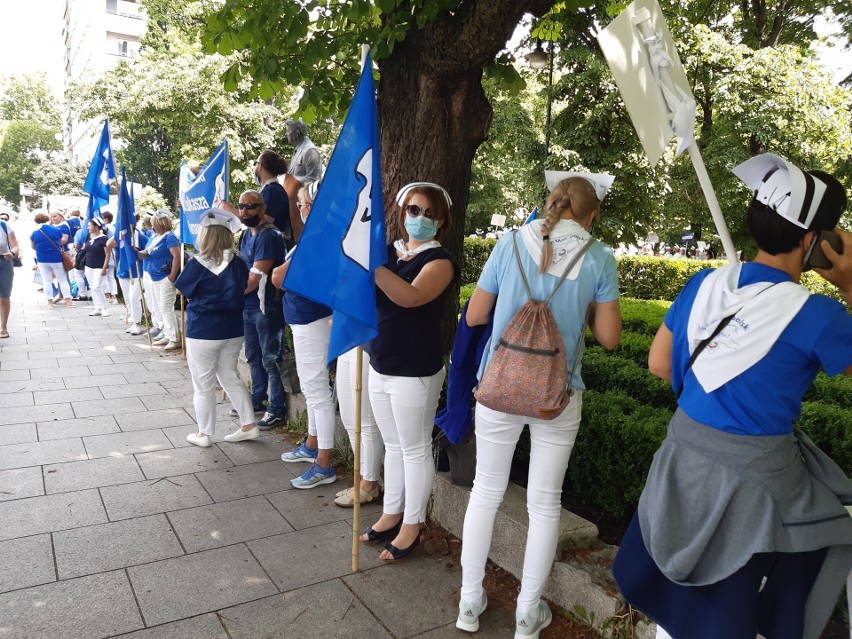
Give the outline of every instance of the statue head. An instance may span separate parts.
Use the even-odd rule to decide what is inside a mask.
[[[286,121],[287,133],[287,139],[290,144],[296,146],[302,142],[307,136],[307,126],[300,120],[293,120],[291,119]]]

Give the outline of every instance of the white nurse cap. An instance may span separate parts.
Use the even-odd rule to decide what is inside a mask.
[[[201,227],[217,225],[225,226],[233,233],[237,232],[241,227],[240,220],[234,215],[221,209],[213,208],[206,211],[201,215],[200,224]]]
[[[591,183],[595,190],[599,202],[602,201],[610,189],[615,179],[615,176],[608,174],[545,170],[545,177],[548,188],[551,193],[560,182],[568,178],[575,177],[579,177],[585,179]]]
[[[439,190],[443,195],[449,208],[452,206],[452,201],[447,191],[440,185],[430,182],[413,182],[403,187],[398,193],[396,199],[396,203],[401,206],[409,192],[414,189],[420,187],[430,187]]]

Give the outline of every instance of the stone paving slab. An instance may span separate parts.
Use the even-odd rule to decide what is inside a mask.
[[[83,437],[83,441],[89,458],[130,455],[172,448],[171,444],[166,436],[159,430],[149,430],[151,431],[119,432],[101,435]]]
[[[0,617],[5,639],[98,639],[142,628],[143,624],[133,594],[124,571],[115,571],[11,592],[0,595]]]
[[[108,375],[101,375],[95,376],[88,374],[89,375],[71,376],[63,378],[66,388],[70,389],[77,388],[97,387],[102,388],[108,386],[125,386],[129,382],[121,375],[114,376]]]
[[[33,378],[53,379],[62,378],[63,380],[68,379],[86,378],[92,376],[87,366],[78,365],[71,367],[45,369],[38,371],[33,371]],[[66,388],[70,387],[66,383]]]
[[[102,488],[100,492],[109,517],[112,521],[189,508],[213,503],[212,499],[193,475],[184,475]]]
[[[43,495],[44,491],[43,478],[41,468],[36,466],[26,468],[6,470],[0,471],[0,502],[5,501]]]
[[[0,540],[10,539],[106,522],[106,513],[97,490],[89,490],[70,493],[40,496],[4,502],[0,503]]]
[[[57,568],[61,580],[180,556],[185,554],[165,516],[160,514],[147,517],[137,518],[57,532],[53,534]]]
[[[339,481],[335,483],[324,485],[308,490],[288,490],[266,495],[267,499],[285,516],[290,524],[297,530],[344,520],[351,526],[353,512],[352,508],[345,508],[335,505],[334,499],[337,492],[351,486],[351,481]],[[374,522],[381,515],[382,509],[380,501],[361,505],[360,509],[362,528],[365,529],[370,525],[364,522]]]
[[[6,371],[19,370],[37,371],[41,369],[48,369],[57,368],[57,359],[54,357],[47,357],[37,360],[32,360],[21,358],[4,358],[0,365],[0,370]]]
[[[5,469],[17,468],[70,461],[84,460],[88,458],[81,439],[64,439],[50,441],[22,443],[0,446],[0,470]]]
[[[267,434],[256,440],[251,440],[237,444],[226,443],[219,443],[218,446],[235,465],[241,465],[280,460],[282,454],[294,448],[290,443],[284,442],[280,436]],[[230,421],[231,432],[238,429],[236,422]],[[310,465],[304,464],[303,471],[307,469]],[[228,434],[225,430],[221,435]]]
[[[98,387],[90,387],[70,390],[59,390],[39,391],[34,393],[34,403],[37,405],[45,405],[69,402],[74,406],[76,402],[86,401],[91,402],[104,402],[105,396]]]
[[[192,410],[192,392],[190,388],[187,394],[177,393],[174,384],[174,380],[160,384],[160,390],[156,393],[149,393],[144,396],[139,395],[147,409],[151,411],[155,410],[181,408],[186,407]],[[142,386],[149,386],[152,384],[143,384]]]
[[[3,423],[7,424],[30,423],[63,419],[71,419],[75,417],[70,403],[54,404],[46,406],[18,407],[3,409]]]
[[[349,639],[353,638],[388,639],[392,637],[341,581],[336,579],[294,591],[229,608],[221,612],[222,619],[232,639],[284,639],[318,637],[325,639]]]
[[[281,591],[288,591],[350,574],[352,567],[352,527],[344,521],[302,530],[247,543],[253,554],[265,569]],[[380,548],[362,545],[359,554],[359,569],[368,571],[383,564],[378,558]]]
[[[38,438],[42,441],[57,439],[76,438],[121,432],[113,415],[103,415],[90,417],[37,423],[38,431]]]
[[[16,392],[4,392],[0,393],[0,410],[8,408],[18,407],[33,406],[35,405],[34,397],[32,392],[22,391],[18,391]]]
[[[165,623],[257,599],[277,593],[277,589],[244,544],[239,544],[127,569],[146,624],[153,625]]]
[[[126,373],[122,376],[131,384],[149,383],[162,383],[167,386],[169,386],[168,382],[173,380],[182,381],[187,378],[180,371],[176,370],[159,371],[153,372],[146,369],[142,372],[138,372]]]
[[[0,381],[0,393],[10,393],[44,391],[57,390],[62,390],[66,388],[64,380],[60,379],[25,379],[21,380],[16,380]]]
[[[215,447],[204,448],[194,447],[163,450],[153,452],[137,454],[136,458],[145,475],[149,479],[185,474],[213,469],[224,469],[233,465],[221,451]]]
[[[279,461],[271,461],[226,469],[201,472],[196,475],[209,494],[218,502],[292,489],[289,482],[295,475],[287,469],[285,464]]]
[[[29,443],[38,441],[38,437],[36,424],[9,424],[11,425],[0,426],[0,440],[7,444]]]
[[[45,489],[47,494],[68,492],[138,481],[145,479],[139,466],[133,457],[105,457],[96,459],[58,464],[48,465],[43,466]]]
[[[90,402],[88,401],[72,401],[71,404],[74,410],[75,416],[79,418],[103,415],[135,415],[144,414],[145,410],[144,404],[136,397],[124,397],[126,398],[109,399],[109,401]]]
[[[0,382],[11,382],[31,379],[29,370],[8,370],[2,369],[0,372]]]
[[[134,397],[139,397],[149,410],[150,408],[146,401],[149,397],[164,395],[168,392],[164,386],[158,383],[129,384],[124,382],[125,385],[112,387],[102,390],[109,398]],[[186,405],[186,398],[182,398],[182,402],[180,406]]]
[[[168,513],[168,518],[186,551],[191,553],[294,531],[293,528],[263,496],[220,503]]]
[[[115,416],[120,427],[124,432],[183,425],[190,425],[195,426],[195,420],[184,408],[175,408],[151,411],[147,409],[140,399],[135,397],[119,401],[131,401],[138,402],[139,408],[129,411],[123,411]]]
[[[207,614],[188,619],[161,625],[151,628],[119,636],[114,639],[230,639],[216,616],[212,614]]]
[[[43,534],[0,542],[0,593],[47,583],[57,580],[50,534]]]

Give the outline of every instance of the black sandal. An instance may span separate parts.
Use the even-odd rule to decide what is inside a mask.
[[[376,544],[396,537],[400,530],[402,523],[402,519],[392,528],[384,531],[376,531],[371,527],[366,530],[364,534],[367,536],[367,540],[362,540],[363,543]]]
[[[397,548],[391,543],[387,543],[384,548],[392,555],[393,559],[381,559],[386,562],[398,562],[410,558],[418,547],[422,536],[418,535],[410,546],[404,549]]]

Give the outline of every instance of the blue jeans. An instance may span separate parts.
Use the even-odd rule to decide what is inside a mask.
[[[264,315],[258,307],[243,310],[245,350],[250,369],[252,384],[251,396],[253,407],[262,406],[264,401],[269,399],[267,411],[275,416],[286,417],[286,396],[278,368],[279,352],[283,331],[283,314],[280,309],[275,311],[267,308],[268,314]]]

